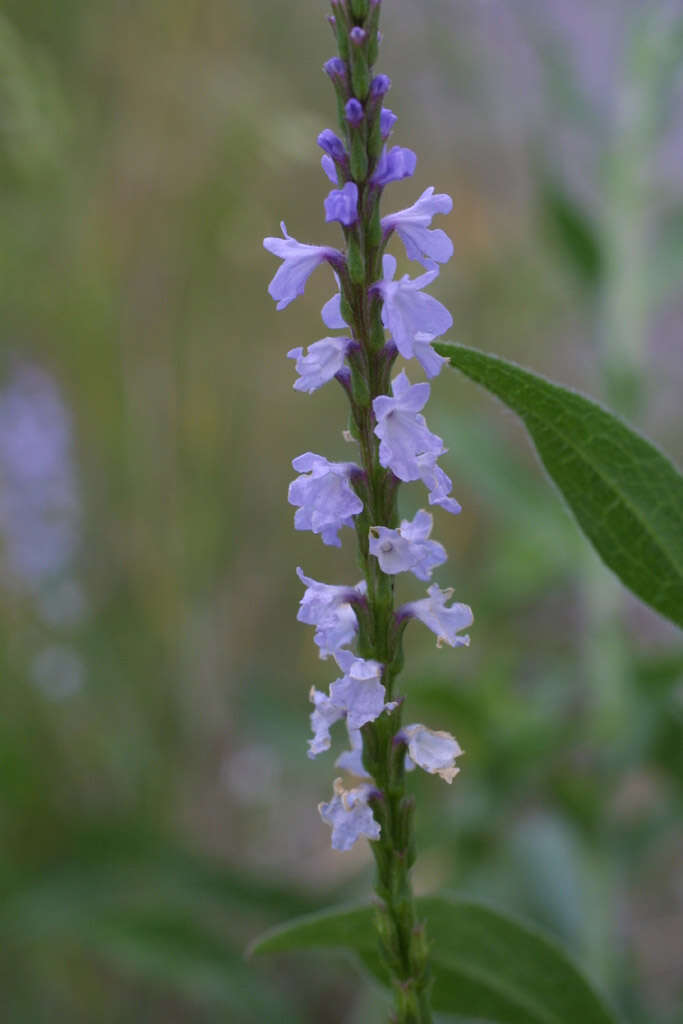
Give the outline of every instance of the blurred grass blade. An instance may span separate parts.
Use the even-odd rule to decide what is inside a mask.
[[[555,942],[536,930],[485,906],[444,896],[418,900],[419,913],[427,919],[434,978],[432,998],[435,1010],[499,1024],[609,1024],[614,1024],[615,1018],[592,987]],[[387,977],[376,951],[372,906],[363,906],[308,915],[272,930],[253,942],[249,952],[257,954],[326,946],[353,950],[376,978],[387,985]]]
[[[546,178],[540,186],[540,210],[543,223],[549,235],[561,251],[576,274],[586,286],[597,287],[602,279],[604,262],[601,244],[597,227],[580,207],[558,183]]]
[[[593,401],[504,360],[460,345],[436,344],[436,350],[449,358],[453,366],[502,400],[523,419],[545,467],[602,559],[636,595],[679,625],[683,625],[683,477],[657,448]]]

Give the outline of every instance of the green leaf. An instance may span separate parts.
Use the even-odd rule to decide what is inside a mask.
[[[435,1010],[500,1024],[614,1024],[615,1018],[599,996],[558,945],[539,931],[482,905],[442,895],[418,900],[418,912],[427,919],[434,979],[432,999]],[[344,948],[355,952],[374,976],[386,985],[389,980],[376,952],[372,906],[363,906],[306,915],[268,932],[253,942],[249,952],[256,954],[323,947]]]
[[[683,477],[657,448],[593,401],[504,360],[460,345],[436,344],[436,351],[449,358],[453,366],[502,400],[522,418],[536,446],[542,462],[602,559],[636,595],[679,625],[683,625]]]

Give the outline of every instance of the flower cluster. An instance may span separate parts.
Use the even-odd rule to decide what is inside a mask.
[[[385,75],[369,75],[376,53],[378,0],[368,5],[335,0],[333,26],[341,52],[324,65],[339,100],[341,136],[326,128],[318,137],[324,171],[334,186],[324,201],[325,220],[341,225],[345,244],[342,249],[299,243],[282,226],[283,238],[266,237],[264,247],[283,261],[268,289],[280,310],[302,294],[311,272],[326,262],[333,270],[336,289],[320,314],[328,330],[343,332],[288,351],[296,367],[295,389],[311,394],[335,378],[347,394],[351,408],[351,439],[358,443],[357,462],[333,461],[309,451],[292,460],[297,476],[289,486],[289,502],[295,507],[294,528],[319,534],[325,545],[340,546],[340,528],[355,528],[365,579],[349,587],[321,583],[296,570],[305,588],[297,619],[315,628],[314,639],[322,659],[333,658],[340,673],[325,692],[312,688],[310,758],[329,750],[333,725],[345,721],[350,747],[337,760],[337,767],[361,780],[349,790],[337,779],[332,800],[320,806],[321,817],[332,827],[332,847],[346,851],[361,835],[375,841],[381,836],[381,817],[372,810],[382,798],[383,756],[365,746],[374,724],[390,716],[392,741],[404,768],[418,766],[451,782],[458,770],[454,761],[462,753],[454,737],[419,724],[400,726],[401,703],[392,693],[404,628],[410,619],[419,619],[437,636],[437,645],[466,646],[470,639],[461,632],[473,622],[470,607],[449,603],[453,592],[430,584],[426,597],[393,609],[393,576],[407,572],[426,582],[447,557],[442,544],[430,539],[434,516],[423,507],[409,520],[398,521],[396,502],[400,483],[420,482],[426,489],[427,502],[456,515],[461,507],[451,495],[451,481],[437,461],[446,451],[442,439],[430,430],[423,413],[431,392],[429,381],[411,382],[405,368],[391,376],[397,357],[416,362],[429,380],[438,375],[445,361],[431,344],[453,325],[449,310],[426,291],[454,252],[452,242],[441,228],[432,228],[433,217],[451,211],[452,199],[427,187],[413,205],[380,218],[379,203],[386,185],[413,175],[417,158],[411,150],[386,144],[397,118],[382,102],[391,83]],[[422,265],[420,275],[396,277],[397,259],[384,250],[395,235],[402,243],[406,258]]]

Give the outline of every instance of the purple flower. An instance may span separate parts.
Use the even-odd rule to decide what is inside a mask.
[[[415,170],[417,158],[412,150],[402,147],[395,146],[388,150],[385,147],[370,180],[372,184],[383,187],[391,182],[400,180],[412,176]]]
[[[327,337],[311,344],[308,348],[308,354],[304,356],[302,347],[293,348],[287,354],[287,358],[296,359],[296,370],[300,374],[293,386],[295,390],[312,393],[334,377],[343,366],[346,352],[351,339],[347,337]]]
[[[384,96],[389,90],[391,86],[391,80],[386,74],[379,74],[373,78],[370,84],[369,95],[371,99],[378,99]]]
[[[268,237],[263,240],[264,248],[284,261],[269,284],[268,292],[277,303],[277,310],[283,309],[298,296],[303,294],[306,281],[315,268],[321,263],[326,261],[338,264],[343,258],[337,250],[331,247],[317,246],[301,243],[288,235],[284,222],[280,222],[284,238]]]
[[[342,141],[331,129],[324,129],[318,136],[317,141],[319,146],[335,161],[343,163],[347,158],[346,150]]]
[[[435,279],[439,272],[436,266],[414,279],[405,274],[398,281],[393,280],[397,265],[394,256],[385,253],[383,260],[384,279],[374,284],[371,288],[380,294],[383,300],[382,322],[389,331],[399,351],[404,358],[417,357],[429,377],[437,376],[446,360],[431,349],[430,341],[450,328],[452,324],[452,316],[443,304],[421,290]]]
[[[297,568],[297,575],[307,588],[301,601],[296,620],[317,627],[314,639],[320,650],[320,657],[324,658],[353,642],[358,629],[357,617],[351,604],[358,601],[366,592],[366,586],[363,580],[355,587],[328,585],[305,576],[300,568]]]
[[[399,617],[416,617],[437,635],[437,647],[441,647],[444,641],[452,647],[469,645],[469,636],[457,636],[458,631],[472,625],[473,615],[469,606],[457,603],[447,608],[446,603],[453,595],[453,589],[441,590],[435,583],[428,588],[428,598],[405,604],[397,613]]]
[[[393,131],[393,127],[397,120],[397,116],[388,108],[382,108],[380,115],[380,130],[382,139],[386,141]]]
[[[369,551],[378,559],[381,571],[392,575],[402,572],[410,571],[419,579],[430,580],[433,567],[444,563],[447,559],[445,548],[439,543],[428,539],[433,525],[433,516],[424,510],[419,510],[411,521],[403,520],[397,530],[382,526],[374,526],[370,528]]]
[[[339,650],[333,655],[345,675],[330,685],[330,698],[334,705],[343,709],[346,714],[348,726],[353,729],[360,728],[366,723],[376,720],[385,708],[385,687],[379,682],[384,667],[376,661],[357,657],[351,651]]]
[[[443,469],[437,465],[435,456],[428,453],[417,457],[420,474],[420,478],[428,490],[428,501],[430,505],[438,505],[453,514],[459,514],[462,509],[460,505],[454,498],[450,497],[450,492],[452,488],[452,482]]]
[[[314,706],[314,710],[310,716],[313,738],[308,741],[308,757],[312,759],[329,749],[331,743],[330,728],[344,716],[344,710],[333,704],[330,697],[312,687],[309,696]]]
[[[332,826],[331,844],[334,850],[345,851],[349,850],[361,835],[373,840],[378,839],[381,833],[380,825],[375,819],[367,802],[370,795],[374,790],[372,784],[365,784],[351,790],[346,791],[340,778],[334,782],[334,796],[330,802],[319,804],[319,812],[324,822]]]
[[[377,421],[374,432],[380,439],[379,457],[381,465],[390,469],[400,479],[406,482],[419,479],[421,474],[417,456],[428,453],[435,457],[444,452],[442,439],[428,430],[426,422],[420,411],[429,399],[430,387],[427,383],[411,384],[403,370],[392,382],[393,398],[382,394],[373,400],[373,408]]]
[[[326,217],[326,222],[338,221],[348,227],[354,224],[358,219],[358,188],[354,182],[347,182],[342,189],[331,191],[324,202]]]
[[[352,517],[362,511],[363,505],[350,483],[350,474],[361,471],[354,463],[334,463],[321,456],[308,452],[292,460],[292,466],[301,475],[289,485],[288,499],[291,505],[299,506],[294,519],[295,530],[308,530],[321,535],[324,544],[334,546],[341,546],[337,531],[343,526],[353,526]]]
[[[367,32],[359,26],[354,26],[349,33],[349,37],[354,45],[359,46],[363,44],[367,37]]]
[[[356,126],[362,122],[365,116],[365,112],[361,103],[355,98],[350,98],[345,105],[345,117],[349,124]]]
[[[452,208],[452,198],[446,194],[434,194],[434,187],[429,187],[412,206],[383,217],[381,223],[385,233],[395,230],[403,241],[408,258],[416,260],[428,268],[434,262],[443,264],[449,260],[453,253],[453,246],[451,241],[442,229],[430,229],[432,217],[438,213],[448,213]]]
[[[410,769],[415,763],[431,774],[437,774],[445,781],[450,784],[459,771],[454,761],[463,753],[456,739],[448,732],[432,730],[421,724],[417,723],[402,728],[398,735],[405,737],[408,747],[406,762],[406,768]]]

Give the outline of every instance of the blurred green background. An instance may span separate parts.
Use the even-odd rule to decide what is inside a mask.
[[[277,264],[260,246],[282,218],[301,241],[336,241],[321,212],[328,185],[320,170],[315,134],[333,123],[334,97],[319,67],[333,52],[324,3],[220,0],[5,0],[0,17],[0,302],[0,994],[3,1020],[16,1024],[115,1022],[363,1024],[381,1018],[383,999],[342,956],[302,956],[245,964],[242,949],[259,930],[299,912],[369,894],[372,874],[367,846],[336,855],[315,806],[329,797],[334,757],[307,760],[308,688],[330,682],[334,671],[317,660],[309,628],[294,622],[301,591],[294,568],[331,583],[356,579],[351,533],[340,552],[294,531],[286,494],[292,457],[308,449],[346,459],[343,395],[332,387],[309,398],[294,394],[286,350],[325,334],[317,312],[333,286],[326,271],[311,278],[304,298],[279,315],[265,290]],[[450,889],[485,899],[539,922],[562,940],[632,1022],[683,1022],[683,648],[676,630],[625,593],[593,556],[540,470],[515,419],[447,370],[434,384],[429,422],[451,448],[444,462],[464,511],[454,520],[437,511],[435,531],[451,558],[436,578],[475,609],[470,649],[436,651],[427,630],[409,630],[405,682],[411,719],[453,731],[467,753],[454,786],[412,775],[418,802],[418,890]],[[506,356],[609,403],[680,461],[683,303],[683,10],[679,2],[611,0],[386,0],[379,69],[391,75],[396,142],[420,154],[415,179],[392,187],[383,209],[406,206],[430,183],[455,198],[446,223],[457,253],[434,287],[456,319],[452,338]],[[419,491],[406,488],[404,509],[415,508]]]

